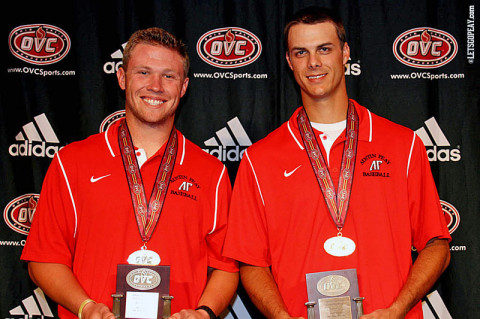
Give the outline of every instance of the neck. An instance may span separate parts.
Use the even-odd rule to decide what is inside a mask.
[[[144,149],[146,153],[147,158],[149,158],[157,152],[167,141],[169,137],[171,131],[173,127],[173,120],[166,123],[159,124],[139,123],[136,121],[132,120],[127,117],[126,119],[129,130],[133,143],[135,147]]]
[[[348,96],[346,95],[336,98],[315,99],[311,99],[308,97],[302,96],[303,105],[311,122],[322,123],[326,124],[335,123],[345,120],[346,118],[348,107]]]

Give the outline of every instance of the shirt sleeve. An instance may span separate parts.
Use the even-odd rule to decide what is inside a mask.
[[[215,186],[215,212],[213,222],[212,230],[207,236],[208,258],[208,266],[213,268],[231,272],[235,272],[238,271],[238,266],[236,261],[222,255],[222,251],[224,243],[227,226],[229,205],[231,196],[231,183],[225,166],[224,166]]]
[[[64,172],[59,153],[57,153],[50,166],[44,179],[39,201],[34,216],[29,234],[21,256],[21,260],[41,262],[60,263],[71,267],[75,242],[74,238],[75,224],[75,211],[72,198],[69,189],[67,176]]]
[[[408,174],[408,190],[409,206],[412,234],[412,241],[417,250],[422,250],[430,239],[437,238],[452,240],[446,225],[446,220],[443,214],[434,180],[431,171],[425,148],[419,137],[415,135],[415,139],[411,156]]]
[[[261,191],[260,185],[257,178],[254,167],[247,151],[245,151],[238,170],[232,196],[230,207],[229,223],[224,251],[225,255],[248,264],[263,267],[267,267],[271,265],[271,258],[268,241],[267,226],[265,214],[265,206]]]

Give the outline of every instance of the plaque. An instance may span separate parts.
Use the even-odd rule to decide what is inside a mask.
[[[308,309],[308,319],[356,319],[363,315],[362,300],[364,299],[359,297],[358,283],[356,269],[341,270],[313,273],[306,274],[307,289],[309,302],[306,305]]]
[[[136,265],[119,264],[117,267],[117,275],[116,294],[112,295],[114,302],[112,309],[117,318],[127,319],[153,319],[168,318],[170,315],[170,303],[172,298],[169,294],[170,280],[170,266],[158,266]]]

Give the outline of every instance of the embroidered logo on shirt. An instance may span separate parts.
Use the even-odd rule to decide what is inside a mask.
[[[284,171],[284,177],[288,178],[290,176],[302,166],[300,164],[299,166],[292,170],[293,171],[287,172],[287,170]]]
[[[101,176],[96,178],[92,175],[90,179],[90,182],[93,183],[98,182],[100,180],[110,176],[112,174],[106,174],[108,175]]]
[[[392,163],[385,155],[372,153],[365,156],[360,160],[360,164],[367,169],[362,172],[362,176],[369,177],[391,177],[390,172],[388,172],[388,166]]]
[[[201,186],[196,182],[194,178],[183,175],[177,175],[171,179],[170,194],[185,197],[195,201],[199,200],[198,199],[198,193],[197,191]]]

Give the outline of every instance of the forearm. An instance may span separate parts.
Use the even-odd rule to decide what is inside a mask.
[[[419,254],[411,270],[406,282],[400,292],[397,298],[391,307],[404,315],[425,296],[441,275],[448,265],[450,260],[450,255],[449,246],[447,240],[435,239],[430,242]]]
[[[45,263],[29,262],[28,267],[31,279],[53,300],[76,315],[77,315],[80,307],[83,302],[90,298],[81,286],[70,268],[63,264],[51,263]],[[113,316],[106,305],[101,304],[89,303],[83,307],[82,315],[82,319],[86,319],[90,317],[95,318],[108,318]]]
[[[219,315],[230,303],[236,291],[238,284],[239,276],[237,272],[228,272],[216,269],[211,272],[207,284],[197,306],[208,306],[215,314]]]
[[[243,285],[252,301],[261,312],[268,318],[291,318],[281,296],[272,274],[270,268],[266,267],[260,267],[242,264],[240,268],[240,275]]]
[[[82,302],[89,297],[80,285],[70,268],[62,264],[29,262],[28,266],[30,277],[50,298],[72,312],[76,314]]]
[[[409,311],[424,297],[448,265],[450,260],[450,255],[449,246],[447,240],[439,239],[433,239],[427,245],[419,254],[411,270],[405,283],[396,299],[388,309],[379,309],[363,317],[368,319],[379,318],[404,318]]]

